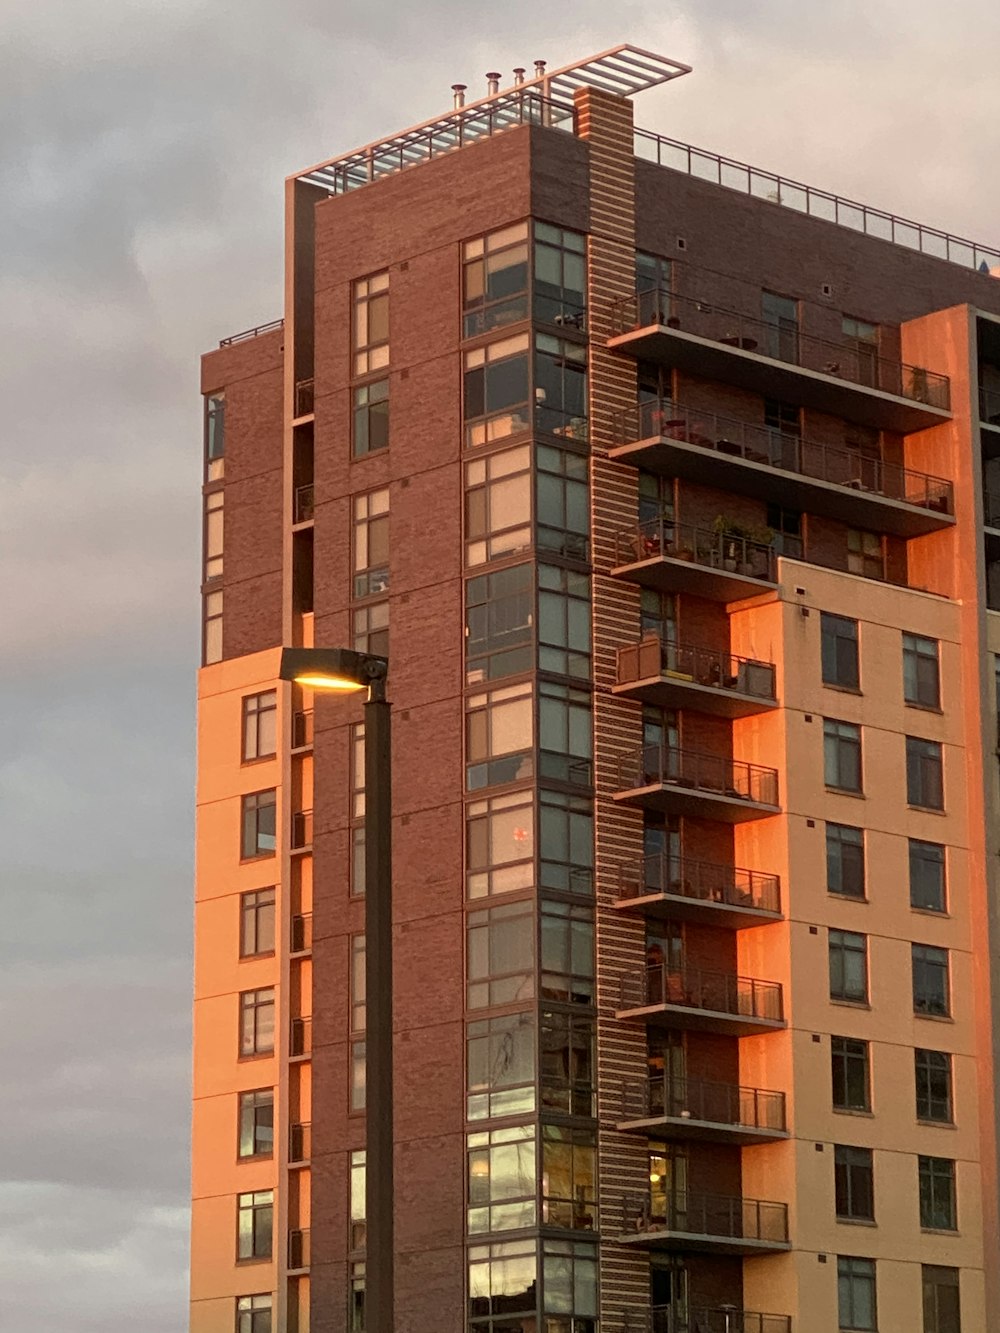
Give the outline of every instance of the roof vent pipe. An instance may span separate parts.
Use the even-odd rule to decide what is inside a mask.
[[[464,107],[465,103],[465,94],[467,85],[457,83],[452,85],[454,109],[458,109]]]
[[[524,67],[515,67],[513,71],[514,77],[514,82],[515,86],[519,86],[523,84],[525,80],[525,75],[526,71]]]
[[[536,79],[544,76],[546,69],[546,60],[534,60],[534,70]]]
[[[499,72],[488,72],[486,75],[488,87],[488,96],[493,96],[497,94],[499,90],[499,81],[501,76]]]

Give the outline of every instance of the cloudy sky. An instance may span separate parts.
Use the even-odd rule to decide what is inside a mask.
[[[227,334],[281,314],[282,180],[287,173],[445,110],[457,80],[479,95],[486,69],[564,63],[626,40],[694,65],[694,74],[638,100],[638,124],[994,245],[1000,243],[1000,177],[996,171],[1000,94],[993,56],[1000,47],[1000,7],[982,0],[827,0],[576,0],[570,7],[506,0],[503,6],[368,0],[0,0],[0,832],[2,1057],[8,1110],[0,1154],[0,1328],[63,1333],[68,1312],[79,1333],[156,1333],[185,1329],[194,675],[196,666],[200,448],[197,356]]]

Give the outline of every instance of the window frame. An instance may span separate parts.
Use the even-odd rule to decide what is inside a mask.
[[[821,679],[824,686],[861,694],[860,673],[860,641],[858,620],[827,612],[821,611]],[[849,651],[844,645],[850,645]]]
[[[355,495],[352,506],[352,598],[357,601],[384,596],[390,591],[390,487],[386,486]]]
[[[384,269],[353,281],[351,291],[352,310],[351,321],[351,345],[354,377],[361,378],[388,367],[390,358],[390,325],[389,269]],[[380,321],[384,321],[384,336],[372,337],[373,309]]]
[[[222,480],[224,476],[225,448],[225,413],[226,395],[222,390],[204,395],[204,480],[206,484]]]
[[[215,588],[203,593],[202,638],[202,666],[213,665],[223,660],[224,654],[223,625],[223,589]]]
[[[236,1260],[238,1264],[271,1260],[273,1256],[274,1240],[274,1188],[238,1193],[236,1197],[237,1211],[237,1231]],[[267,1218],[266,1222],[267,1246],[266,1253],[258,1249],[259,1240],[258,1228],[263,1226],[265,1213]],[[243,1224],[244,1214],[249,1214],[249,1252],[243,1253],[244,1228]]]
[[[246,764],[274,758],[277,753],[277,716],[278,712],[277,691],[272,689],[244,695],[241,704],[242,725],[241,744],[241,764]],[[273,749],[262,749],[262,729],[264,733],[263,744],[267,743],[267,728],[271,729]],[[253,745],[248,744],[252,730]]]
[[[869,985],[868,936],[858,932],[828,928],[829,999],[836,1002],[866,1005],[870,1004]],[[859,964],[860,959],[860,979],[855,975]]]
[[[911,945],[911,970],[913,1011],[916,1017],[952,1018],[950,949],[913,941]],[[918,993],[918,964],[924,977],[936,975],[943,979],[941,1009],[931,1007],[937,998],[928,988],[922,997]],[[931,953],[943,956],[943,961],[930,957]]]
[[[384,375],[355,386],[352,391],[351,452],[353,459],[360,459],[387,450],[390,444],[390,375]]]
[[[875,1223],[874,1158],[873,1149],[851,1145],[834,1144],[835,1214],[837,1221],[866,1222]]]
[[[239,958],[242,960],[261,957],[274,956],[276,949],[276,885],[260,889],[245,891],[240,894],[240,903]],[[266,912],[270,907],[270,947],[259,948],[261,932],[261,914]],[[248,921],[252,923],[249,942],[254,947],[248,947]],[[268,932],[264,930],[265,942]]]
[[[910,706],[940,712],[941,706],[940,640],[904,631],[902,635],[903,687],[904,703]],[[933,662],[933,669],[928,680],[927,662]],[[931,645],[933,651],[926,651],[926,645]],[[925,669],[921,673],[922,663]]]
[[[914,1050],[915,1117],[921,1123],[950,1125],[954,1124],[954,1059],[951,1053],[917,1046]],[[943,1074],[947,1087],[944,1097],[933,1090],[933,1080]],[[932,1061],[926,1059],[922,1061],[920,1057],[932,1057],[941,1062],[936,1069],[932,1068]],[[935,1107],[940,1107],[945,1114],[934,1114]]]
[[[920,839],[908,838],[908,860],[909,900],[911,909],[923,912],[929,912],[939,915],[947,915],[949,911],[947,863],[947,845]],[[921,861],[926,865],[936,865],[939,869],[938,883],[936,887],[939,891],[938,906],[926,901],[922,902],[915,901],[915,890],[920,876],[914,877],[914,864]],[[917,849],[934,848],[940,856],[930,857],[922,854]]]
[[[943,812],[945,808],[944,773],[944,748],[942,743],[925,737],[905,735],[906,783],[907,802],[909,806],[930,811]]]
[[[274,1155],[274,1115],[275,1099],[273,1087],[238,1092],[237,1098],[237,1161],[271,1159]],[[269,1147],[263,1148],[258,1147],[261,1123],[258,1112],[270,1108],[270,1132]],[[244,1142],[249,1142],[252,1150],[244,1151]],[[244,1133],[249,1121],[249,1134]],[[265,1133],[264,1141],[269,1142]]]
[[[271,787],[241,795],[240,814],[240,862],[259,860],[277,856],[277,801],[276,788]],[[273,830],[262,829],[262,811],[273,810]],[[266,839],[272,839],[273,845],[267,846]],[[259,798],[271,796],[270,801]]]
[[[256,1293],[236,1296],[235,1301],[235,1323],[236,1333],[272,1333],[273,1293]],[[257,1315],[266,1315],[266,1319],[259,1319]]]
[[[827,892],[833,896],[858,902],[867,901],[866,829],[833,821],[825,821],[825,841],[827,884]],[[860,892],[848,891],[841,887],[834,887],[835,878],[832,872],[835,867],[838,872],[839,881],[842,886],[851,877],[852,863],[856,860],[860,869],[859,884]],[[846,832],[858,835],[857,839],[841,837]],[[853,849],[857,853],[845,856],[845,849]],[[830,837],[834,830],[838,836]]]
[[[837,1255],[838,1314],[838,1333],[875,1333],[878,1327],[877,1282],[877,1265],[875,1260],[867,1257]],[[858,1281],[864,1282],[870,1291],[871,1320],[865,1323],[856,1322],[854,1316],[858,1313],[854,1285]],[[845,1289],[842,1284],[846,1281],[851,1283],[849,1306],[845,1311],[844,1293]],[[845,1317],[851,1321],[845,1323]]]
[[[253,1059],[273,1056],[277,1049],[277,999],[275,986],[248,989],[239,993],[239,1008],[238,1049],[240,1059]],[[270,1044],[262,1044],[262,1012],[270,1010]],[[267,1032],[267,1020],[263,1024],[263,1032]],[[263,1041],[268,1042],[265,1035]]]
[[[828,790],[858,795],[864,795],[864,771],[862,729],[860,725],[833,718],[823,717],[823,771],[824,785]],[[857,769],[857,786],[846,785],[843,781],[845,767]],[[855,756],[854,760],[848,759],[845,764],[845,747]],[[835,746],[835,760],[831,763],[832,746]]]
[[[835,1111],[859,1114],[872,1114],[871,1050],[869,1041],[832,1033],[830,1050],[832,1087],[831,1098],[832,1107]],[[859,1068],[863,1071],[863,1102],[854,1106],[847,1101],[852,1082],[851,1073],[852,1066],[856,1073]],[[838,1061],[845,1099],[839,1104],[836,1099],[838,1078]],[[847,1050],[848,1046],[860,1047],[860,1050]],[[839,1048],[835,1049],[835,1043],[840,1043]]]
[[[225,490],[220,485],[204,492],[203,499],[203,582],[206,586],[222,578],[224,570]]]
[[[957,1179],[956,1160],[920,1154],[917,1159],[920,1230],[951,1233],[959,1231],[957,1209]],[[947,1215],[947,1221],[943,1222],[936,1219],[943,1214]],[[945,1197],[941,1198],[942,1189]]]

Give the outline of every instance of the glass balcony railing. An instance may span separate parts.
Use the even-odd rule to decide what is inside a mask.
[[[651,1190],[647,1195],[627,1196],[624,1203],[623,1229],[626,1235],[637,1233],[653,1234],[666,1232],[717,1239],[723,1241],[748,1241],[755,1245],[770,1245],[784,1249],[789,1243],[787,1204],[719,1194],[686,1192],[673,1194]]]
[[[785,1093],[713,1081],[676,1077],[666,1073],[659,1073],[649,1078],[625,1080],[622,1086],[621,1121],[640,1121],[660,1119],[688,1119],[731,1129],[762,1132],[766,1134],[784,1134],[787,1130]]]
[[[739,695],[771,701],[775,700],[775,669],[773,664],[717,650],[664,640],[651,634],[639,642],[619,649],[617,655],[617,677],[619,686],[666,674],[677,680],[729,691]]]
[[[654,785],[683,787],[708,794],[773,806],[778,805],[778,772],[772,768],[664,744],[646,744],[638,753],[622,756],[619,765],[618,790],[625,791]]]
[[[632,525],[618,532],[616,543],[616,564],[626,566],[659,557],[690,562],[701,567],[740,575],[772,583],[776,576],[775,554],[771,545],[742,536],[676,522],[665,515]]]
[[[613,1324],[610,1333],[791,1333],[792,1323],[790,1316],[763,1313],[743,1310],[734,1305],[714,1307],[683,1308],[656,1306],[647,1309],[626,1311],[618,1322]]]
[[[678,897],[740,908],[746,908],[778,914],[781,910],[779,877],[730,865],[673,856],[668,853],[655,853],[621,864],[618,869],[618,896],[620,900],[655,896]]]
[[[641,1009],[667,1005],[767,1023],[784,1023],[782,987],[780,983],[760,980],[731,973],[687,965],[675,966],[665,962],[652,962],[640,971],[622,976],[619,1006],[621,1010]]]

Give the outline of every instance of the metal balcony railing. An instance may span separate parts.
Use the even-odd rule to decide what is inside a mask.
[[[307,1229],[289,1230],[288,1237],[288,1270],[293,1271],[304,1271],[309,1269],[311,1261],[311,1231]]]
[[[709,412],[690,409],[670,399],[651,400],[615,414],[613,429],[616,444],[624,445],[656,437],[673,439],[808,478],[867,492],[947,514],[954,513],[953,485],[946,479],[862,454],[846,447],[819,443],[775,428]],[[995,408],[1000,415],[1000,395]]]
[[[735,693],[770,700],[775,699],[775,669],[773,664],[695,645],[675,643],[650,634],[637,644],[619,648],[617,655],[617,679],[620,686],[666,673],[675,678],[688,678],[697,684],[730,690]]]
[[[661,287],[653,287],[616,301],[612,308],[612,331],[618,335],[654,325],[672,328],[740,350],[755,352],[770,359],[839,378],[863,387],[875,389],[943,410],[950,410],[950,383],[947,376],[879,355],[876,345],[852,340],[835,340],[808,333],[789,322],[778,323],[701,298],[680,295]]]
[[[296,382],[294,390],[294,414],[296,418],[307,416],[314,412],[314,380],[311,378]]]
[[[290,1164],[301,1164],[307,1162],[311,1159],[311,1122],[291,1124],[289,1131],[289,1146],[288,1159]]]
[[[727,571],[774,583],[776,577],[775,554],[772,545],[743,536],[676,522],[665,514],[630,526],[618,532],[616,542],[616,564],[626,566],[659,556],[692,562],[703,567]]]
[[[310,521],[314,518],[314,485],[310,483],[295,487],[293,498],[293,522],[297,524]]]
[[[313,936],[313,921],[311,913],[293,915],[291,921],[290,944],[290,953],[306,953],[311,951]]]
[[[613,1324],[610,1333],[791,1333],[792,1323],[790,1316],[747,1311],[734,1306],[700,1307],[683,1310],[675,1307],[655,1306],[651,1308],[623,1311],[620,1319]]]
[[[291,749],[302,749],[310,747],[313,743],[314,733],[314,715],[313,710],[296,711],[293,715],[292,736]]]
[[[256,337],[283,328],[284,324],[283,317],[229,336],[220,340],[219,347],[224,348]]]
[[[655,785],[683,787],[715,796],[721,796],[774,806],[778,805],[778,772],[772,768],[664,744],[646,744],[637,753],[625,754],[619,760],[618,789],[624,791]]]
[[[313,838],[313,811],[311,810],[293,812],[291,824],[291,849],[295,851],[311,849]]]
[[[781,910],[779,877],[735,866],[673,856],[668,853],[654,853],[621,864],[618,869],[618,897],[624,900],[655,895],[681,897],[731,906],[777,913]]]
[[[626,1196],[623,1207],[623,1230],[627,1233],[653,1233],[665,1231],[712,1237],[722,1240],[746,1240],[784,1245],[788,1243],[788,1208],[784,1203],[717,1194],[688,1192],[676,1194],[651,1192],[646,1195]]]
[[[980,421],[995,426],[1000,426],[1000,390],[980,387],[979,392],[979,409]]]
[[[664,1072],[647,1078],[624,1080],[622,1086],[621,1119],[627,1121],[659,1118],[690,1119],[726,1127],[782,1133],[787,1130],[785,1093],[712,1081],[676,1077]]]
[[[626,974],[621,978],[619,1008],[625,1010],[667,1005],[768,1022],[784,1021],[782,984],[689,965],[674,966],[664,962],[650,962],[639,972]]]
[[[302,1058],[311,1054],[312,1048],[312,1016],[307,1017],[294,1017],[290,1020],[289,1049],[290,1056],[294,1058]]]

